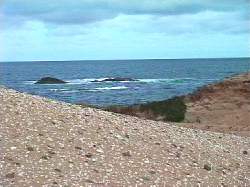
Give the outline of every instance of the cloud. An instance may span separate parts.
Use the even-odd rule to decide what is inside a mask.
[[[250,7],[249,0],[207,0],[142,0],[138,1],[132,0],[78,0],[76,1],[64,0],[6,0],[0,4],[0,11],[3,15],[5,19],[15,18],[19,18],[20,21],[27,20],[37,20],[50,23],[59,24],[82,24],[99,21],[107,19],[111,19],[121,14],[132,15],[154,15],[163,16],[172,15],[195,14],[204,11],[218,11],[222,12],[231,11],[237,11],[241,13],[243,17],[248,18],[248,11]]]
[[[242,19],[238,18],[241,16],[236,12],[222,12],[208,11],[204,11],[196,14],[182,15],[163,16],[149,15],[129,15],[121,14],[115,18],[87,24],[83,25],[50,25],[49,33],[56,37],[60,37],[78,35],[87,35],[90,33],[97,33],[102,36],[104,33],[112,35],[116,33],[134,33],[145,34],[145,36],[152,34],[163,34],[173,36],[173,35],[190,34],[195,34],[199,33],[206,34],[217,34],[222,33],[230,35],[235,34],[250,33],[250,24],[249,20]]]
[[[51,0],[0,0],[0,60],[50,60],[83,59],[154,58],[173,58],[249,56],[250,24],[250,0],[145,0]]]

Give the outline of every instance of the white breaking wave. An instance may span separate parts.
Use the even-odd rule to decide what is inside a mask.
[[[128,89],[128,87],[124,86],[118,86],[114,87],[104,87],[96,88],[93,90],[119,90]]]
[[[67,89],[48,89],[51,91],[57,92],[58,91],[70,91]]]
[[[125,86],[117,86],[115,87],[101,87],[87,90],[85,91],[94,92],[108,91],[113,90],[124,90],[129,88]]]
[[[109,79],[107,78],[100,78],[96,79],[92,78],[87,78],[89,79],[78,79],[70,80],[66,81],[69,82],[66,84],[81,84],[98,83],[104,83],[106,79]],[[115,84],[115,82],[132,83],[136,83],[140,82],[147,83],[153,83],[166,82],[170,82],[175,81],[180,79],[135,79],[135,81],[114,81]]]
[[[150,83],[165,82],[170,82],[176,80],[174,79],[138,79],[139,82]]]
[[[80,91],[78,90],[64,89],[49,89],[50,91],[57,92],[70,93],[75,93]]]
[[[78,90],[68,90],[64,91],[61,92],[65,93],[76,93],[80,91]]]
[[[105,80],[106,79],[108,78],[87,78],[85,79],[80,79],[66,80],[67,84],[84,84],[95,83],[93,82],[97,83]]]
[[[146,83],[169,83],[181,81],[196,80],[192,78],[176,78],[174,79],[136,79],[133,81],[114,81],[115,84],[115,82],[132,83],[141,83],[139,82]],[[104,78],[92,78],[80,79],[66,80],[67,83],[66,84],[76,85],[81,84],[100,83],[104,83],[106,79],[110,78],[111,77],[106,77]],[[24,84],[34,84],[37,82],[35,81],[24,81]]]
[[[24,81],[24,84],[34,84],[38,81]]]

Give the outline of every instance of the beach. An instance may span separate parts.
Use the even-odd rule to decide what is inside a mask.
[[[52,0],[1,0],[0,5],[0,168],[0,187],[228,187],[250,187],[250,15],[250,0],[231,1],[143,0],[139,1],[99,0],[58,1]]]
[[[0,185],[5,186],[84,186],[88,185],[115,186],[125,186],[132,185],[147,186],[151,185],[164,186],[191,186],[195,185],[202,186],[248,186],[250,182],[249,176],[250,158],[249,153],[250,138],[246,137],[182,127],[158,121],[147,120],[125,115],[108,112],[97,109],[74,105],[24,93],[1,87],[0,92],[0,169]]]

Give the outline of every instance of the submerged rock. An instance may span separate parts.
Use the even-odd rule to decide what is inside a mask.
[[[95,80],[91,82],[117,82],[132,81],[137,81],[135,79],[129,78],[115,77],[117,78],[108,78],[101,80]]]
[[[68,83],[64,81],[56,78],[50,77],[46,77],[42,78],[35,83],[36,84],[61,84]]]

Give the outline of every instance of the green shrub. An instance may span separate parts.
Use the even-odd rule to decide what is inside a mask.
[[[176,97],[162,101],[157,101],[144,104],[128,106],[111,106],[107,108],[106,109],[106,110],[114,112],[119,113],[136,116],[155,120],[159,120],[175,122],[180,122],[184,120],[186,111],[186,106],[184,101],[184,97]]]
[[[140,106],[140,110],[143,111],[150,111],[156,116],[162,116],[164,121],[180,122],[184,120],[186,111],[186,105],[185,105],[183,97],[174,97],[174,98],[162,101],[147,103],[149,104],[144,104]]]

